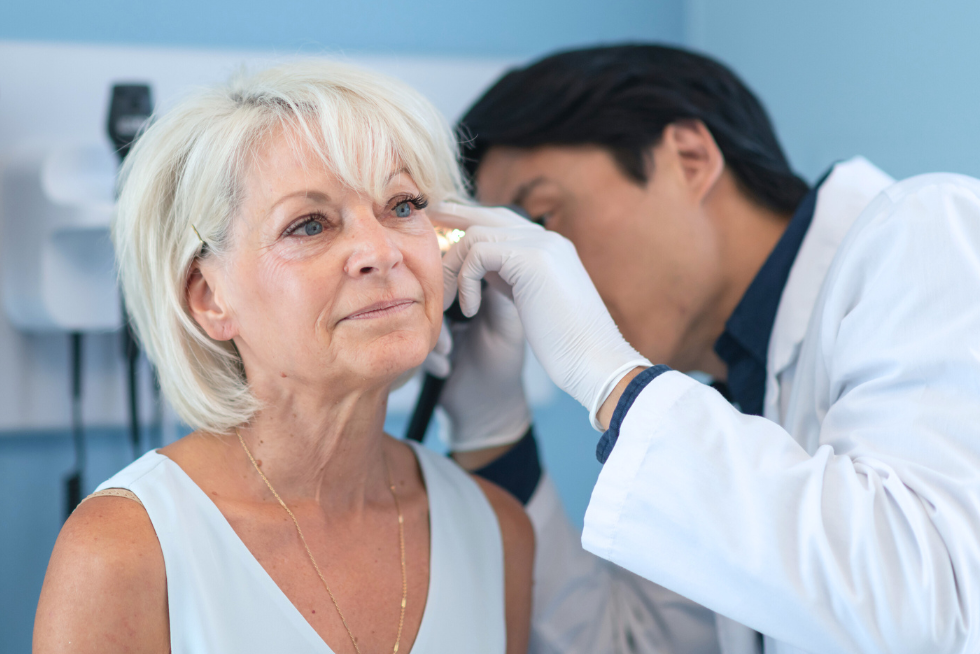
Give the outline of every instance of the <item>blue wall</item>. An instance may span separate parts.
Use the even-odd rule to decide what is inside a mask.
[[[73,451],[68,435],[60,432],[0,435],[0,563],[0,652],[29,652],[35,609],[48,558],[64,518],[65,502],[63,477],[74,465]],[[126,433],[122,430],[99,430],[86,431],[89,464],[86,474],[86,492],[129,462],[131,450]]]
[[[823,0],[819,2],[787,2],[783,0],[743,0],[734,4],[723,0],[688,0],[688,42],[716,56],[739,72],[769,108],[793,164],[812,180],[836,160],[860,153],[897,178],[925,172],[950,171],[980,176],[980,40],[976,37],[980,19],[980,4],[972,0],[896,0]]]
[[[681,0],[608,0],[604,3],[586,2],[499,0],[495,2],[456,2],[449,0],[392,3],[376,0],[357,2],[315,2],[311,0],[286,0],[281,2],[176,0],[172,2],[9,0],[0,3],[0,39],[270,50],[286,53],[323,50],[386,54],[525,57],[560,48],[613,40],[648,39],[679,42],[683,35],[683,4]],[[35,434],[0,434],[0,652],[29,652],[34,612],[46,564],[64,516],[63,478],[74,462],[68,433]],[[595,435],[582,408],[562,393],[557,400],[536,415],[544,460],[564,498],[569,513],[579,525],[599,468],[594,457]],[[94,429],[86,433],[89,450],[85,493],[129,462],[131,450],[123,430]],[[403,421],[395,419],[388,425],[392,433],[403,433]]]
[[[413,2],[293,0],[268,1],[244,0],[172,0],[165,2],[135,2],[128,0],[7,0],[0,4],[0,38],[57,41],[268,49],[289,53],[302,49],[334,49],[378,53],[447,54],[474,56],[517,56],[532,55],[560,47],[611,40],[640,39],[680,40],[683,32],[683,3],[679,0],[607,0],[600,2],[545,0],[498,0],[482,2],[445,0],[417,0]]]

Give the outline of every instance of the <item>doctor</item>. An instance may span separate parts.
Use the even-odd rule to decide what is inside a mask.
[[[477,319],[456,336],[454,369],[444,396],[457,461],[509,487],[526,504],[538,536],[533,647],[538,652],[670,651],[683,652],[975,652],[980,650],[980,181],[953,175],[924,176],[898,184],[861,157],[833,165],[812,189],[791,172],[761,104],[732,73],[717,63],[689,52],[654,46],[624,46],[561,53],[503,77],[462,120],[471,138],[464,153],[481,204],[520,204],[544,229],[506,210],[443,206],[439,219],[468,231],[445,259],[447,299],[458,289],[464,312],[474,313],[481,302],[479,279],[487,275],[492,285]],[[521,324],[534,353],[557,384],[589,409],[603,467],[586,514],[582,550],[538,461],[526,402],[520,387]],[[681,373],[703,371],[717,380],[714,389]]]

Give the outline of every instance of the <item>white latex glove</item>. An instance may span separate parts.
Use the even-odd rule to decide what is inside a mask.
[[[431,217],[439,224],[466,231],[465,236],[443,258],[446,307],[452,302],[458,289],[463,313],[471,316],[478,310],[481,300],[481,279],[490,272],[488,280],[493,287],[501,280],[509,287],[531,348],[553,381],[589,410],[592,427],[601,430],[596,417],[599,409],[619,381],[634,368],[652,364],[625,341],[608,312],[570,241],[531,222],[504,208],[487,208],[442,202]]]
[[[506,296],[491,288],[483,290],[482,305],[478,314],[469,322],[455,324],[451,327],[453,344],[452,369],[440,397],[440,404],[448,416],[450,425],[448,446],[453,451],[459,452],[509,444],[518,441],[530,427],[531,416],[522,382],[525,346],[523,329],[515,306]]]
[[[421,366],[422,370],[431,374],[436,377],[443,379],[447,378],[450,374],[452,366],[451,365],[450,356],[453,349],[453,341],[449,327],[444,318],[437,343],[434,349],[427,357]],[[418,368],[408,371],[409,378],[417,372]]]

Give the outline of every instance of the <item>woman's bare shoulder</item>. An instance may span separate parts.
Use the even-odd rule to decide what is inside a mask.
[[[509,493],[497,485],[478,476],[470,474],[484,493],[495,512],[499,522],[505,550],[512,556],[527,560],[529,564],[533,562],[534,546],[534,534],[532,524],[521,503]]]
[[[138,503],[126,498],[108,496],[92,498],[82,503],[69,518],[60,532],[50,559],[39,601],[34,630],[34,652],[58,652],[169,651],[169,630],[165,565],[159,542],[145,509]]]
[[[530,613],[531,609],[535,544],[532,524],[520,502],[509,493],[495,484],[472,474],[472,477],[482,489],[497,516],[503,543],[505,571],[505,595],[507,631],[507,654],[526,652],[530,629]]]

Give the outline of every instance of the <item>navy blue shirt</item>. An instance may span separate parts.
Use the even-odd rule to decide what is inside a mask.
[[[727,366],[727,383],[729,399],[743,414],[762,415],[766,377],[768,347],[779,303],[791,269],[812,220],[816,201],[817,186],[804,197],[774,249],[748,288],[734,311],[726,323],[725,330],[715,343],[714,350]]]

